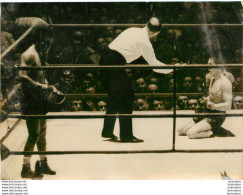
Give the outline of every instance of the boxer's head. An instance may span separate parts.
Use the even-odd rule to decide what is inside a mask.
[[[210,68],[209,66],[209,71],[212,76],[215,77],[219,76],[222,72],[222,67],[219,65],[219,68],[213,67],[215,68]],[[212,58],[209,58],[208,63],[208,65],[216,65],[220,64],[222,62],[218,61],[220,60],[214,57],[210,57]]]
[[[236,96],[233,100],[235,108],[238,109],[243,109],[243,97],[241,96]]]

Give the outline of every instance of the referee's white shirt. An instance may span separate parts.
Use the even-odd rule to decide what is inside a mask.
[[[153,47],[149,39],[147,30],[144,26],[144,28],[137,28],[133,27],[128,29],[124,31],[115,39],[109,44],[109,48],[117,51],[121,54],[123,55],[126,60],[127,63],[131,63],[133,61],[137,59],[141,56],[147,61],[149,65],[167,66],[165,64],[156,59],[156,58]],[[174,70],[170,69],[153,69],[153,71],[166,74],[171,72]]]

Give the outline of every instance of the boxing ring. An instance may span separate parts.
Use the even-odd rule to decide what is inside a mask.
[[[232,178],[242,179],[243,171],[242,163],[243,141],[243,127],[242,122],[243,110],[232,110],[224,114],[219,113],[215,114],[195,114],[194,111],[186,111],[176,110],[176,100],[178,95],[175,82],[173,93],[164,95],[173,97],[173,105],[174,109],[171,111],[133,112],[133,114],[125,114],[107,115],[103,112],[81,112],[49,113],[46,115],[22,115],[18,113],[11,113],[7,115],[8,121],[1,124],[1,129],[7,129],[1,132],[1,144],[3,143],[11,149],[8,153],[9,157],[2,162],[2,179],[21,179],[20,174],[22,155],[27,154],[33,154],[33,159],[37,158],[37,155],[42,154],[49,155],[48,159],[50,164],[54,164],[57,171],[57,176],[45,176],[44,179],[220,179],[219,175],[220,171],[229,170],[232,174]],[[191,140],[184,136],[178,136],[175,128],[197,116],[227,117],[223,127],[231,130],[235,135],[235,137],[218,137],[207,139],[201,139]],[[120,118],[133,117],[133,131],[135,135],[144,139],[145,143],[116,143],[101,139],[101,132],[104,118]],[[73,65],[63,64],[52,64],[48,66],[36,67],[14,67],[18,70],[55,70],[68,68],[73,70],[102,69],[173,69],[173,75],[175,81],[177,76],[177,70],[185,68],[207,68],[210,66],[203,64],[177,65],[169,65],[165,67],[142,65],[110,66],[104,66],[77,64]],[[48,119],[47,132],[47,152],[23,152],[23,149],[27,135],[25,122],[20,120],[28,117],[33,118],[43,118]],[[55,28],[62,27],[100,27],[113,26],[117,27],[144,26],[139,24],[89,24],[53,24],[49,25]],[[215,26],[223,26],[242,27],[242,24],[175,24],[165,24],[161,26],[200,26],[204,25]],[[220,66],[229,67],[242,67],[243,64],[223,64]],[[114,134],[118,135],[118,122],[116,122]],[[214,66],[210,65],[212,67],[221,68],[218,65]],[[7,128],[11,124],[12,127],[8,131]],[[24,39],[28,33],[21,37]],[[70,174],[68,168],[72,169]],[[67,96],[72,96],[72,94],[67,94]],[[9,170],[14,167],[13,171]]]

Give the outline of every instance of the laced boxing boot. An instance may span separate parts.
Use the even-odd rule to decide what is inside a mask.
[[[52,175],[55,175],[56,173],[56,172],[50,169],[47,162],[47,158],[45,158],[45,159],[40,161],[41,165],[40,163],[41,173]]]
[[[24,164],[22,168],[21,175],[22,178],[32,178],[33,176],[33,172],[31,170],[30,163],[26,163],[28,164]]]
[[[35,171],[33,177],[36,178],[42,178],[43,176],[41,168],[41,162],[39,161],[37,161],[35,165]]]

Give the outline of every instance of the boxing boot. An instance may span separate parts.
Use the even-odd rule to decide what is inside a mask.
[[[30,163],[26,163],[28,164],[24,164],[22,168],[21,175],[22,178],[32,178],[33,176],[33,172],[31,170]]]
[[[37,161],[35,165],[35,171],[33,177],[36,178],[42,178],[43,176],[41,168],[41,162],[39,161]]]
[[[40,163],[41,171],[42,173],[51,175],[55,175],[56,173],[56,172],[50,169],[47,162],[47,158],[45,158],[45,159],[40,161],[41,165]]]

